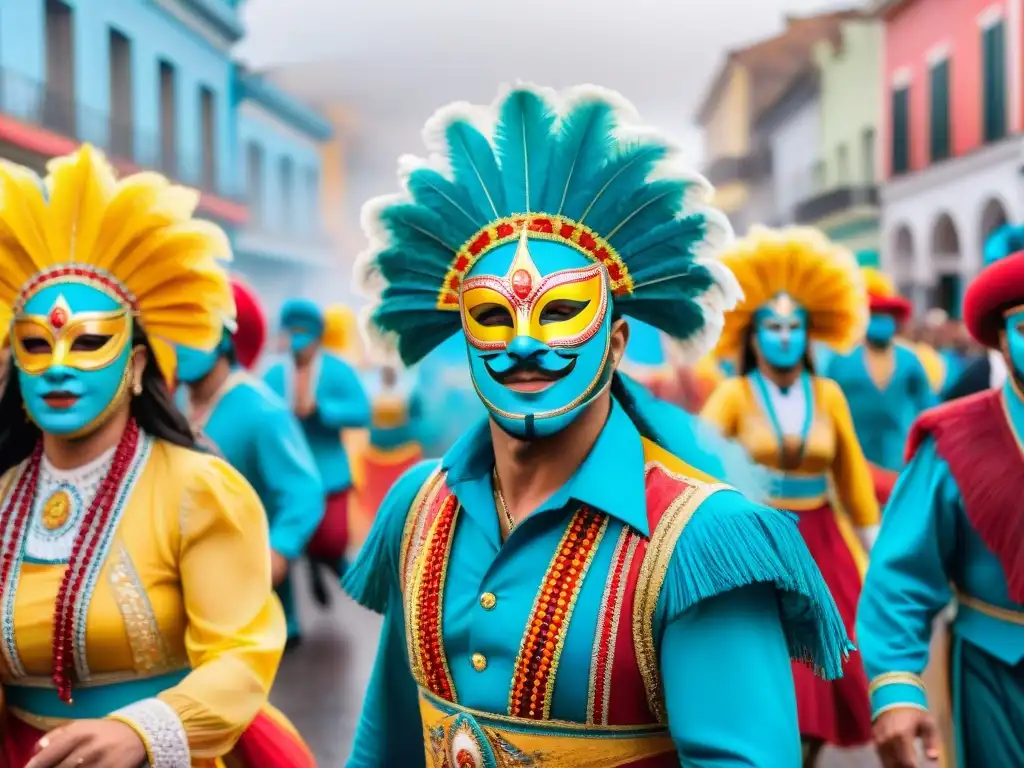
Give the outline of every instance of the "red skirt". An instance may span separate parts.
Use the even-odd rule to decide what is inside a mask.
[[[324,516],[317,530],[307,545],[307,552],[312,558],[334,562],[342,559],[346,553],[349,535],[348,507],[349,489],[329,494],[326,498]]]
[[[316,760],[312,753],[294,728],[281,713],[268,705],[242,735],[234,748],[223,761],[212,759],[195,759],[191,765],[212,768],[226,764],[235,768],[316,768]],[[2,730],[2,768],[24,768],[35,753],[35,746],[45,733],[14,717],[6,717]]]
[[[869,464],[874,484],[876,495],[880,506],[884,506],[888,501],[899,475],[900,474],[880,467],[873,464]]]
[[[797,699],[801,737],[843,747],[861,746],[871,741],[871,713],[867,677],[860,654],[854,651],[844,665],[843,677],[834,681],[825,681],[818,677],[806,665],[794,663],[793,673]],[[855,617],[862,584],[857,564],[836,522],[832,508],[827,505],[817,509],[798,513],[799,529],[831,592],[850,638],[854,640]]]

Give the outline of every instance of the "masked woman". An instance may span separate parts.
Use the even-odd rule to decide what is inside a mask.
[[[859,527],[868,546],[877,532],[879,512],[868,465],[857,440],[846,400],[834,381],[815,376],[809,357],[810,343],[820,342],[844,351],[861,340],[866,322],[866,297],[854,258],[813,230],[794,229],[777,231],[759,229],[723,255],[723,262],[734,272],[745,296],[738,308],[726,315],[719,351],[740,360],[740,376],[719,384],[701,414],[745,447],[750,456],[770,470],[772,505],[797,512],[801,531],[832,592],[848,630],[852,633],[864,564],[864,549],[850,530],[849,520]],[[865,673],[859,656],[851,656],[840,680],[826,683],[794,665],[802,735],[806,746],[806,764],[813,764],[822,743],[851,747],[870,741],[870,714]]]
[[[242,766],[312,766],[312,759],[292,730],[275,714],[263,712],[285,641],[284,615],[272,593],[266,516],[252,488],[222,460],[196,449],[187,423],[173,405],[166,385],[175,376],[175,345],[215,348],[232,301],[226,275],[213,259],[230,255],[227,240],[217,227],[191,219],[198,195],[147,172],[116,180],[111,168],[90,146],[52,162],[44,181],[20,166],[0,166],[0,341],[13,347],[11,380],[0,402],[0,674],[3,688],[2,747],[8,768],[221,766],[229,752]]]

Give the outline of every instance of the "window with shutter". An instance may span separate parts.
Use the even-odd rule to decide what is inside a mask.
[[[909,171],[910,167],[909,136],[909,85],[893,90],[892,95],[891,122],[891,156],[892,174],[897,175]]]
[[[949,157],[951,152],[950,117],[950,61],[946,59],[933,64],[930,73],[930,157],[932,162],[940,161]]]
[[[982,85],[984,138],[986,142],[997,141],[1006,135],[1007,127],[1006,111],[1007,81],[1005,47],[1005,23],[1001,20],[982,31],[983,81]]]

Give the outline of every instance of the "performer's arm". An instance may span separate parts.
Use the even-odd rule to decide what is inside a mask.
[[[324,490],[322,481],[313,456],[300,425],[294,415],[282,405],[279,409],[268,409],[259,415],[263,421],[255,448],[259,470],[270,495],[270,544],[272,549],[289,561],[299,557],[318,526],[324,514]]]
[[[871,681],[873,716],[899,706],[927,708],[925,693],[920,676],[927,664],[933,617],[951,601],[948,566],[952,559],[955,542],[958,492],[946,465],[929,439],[918,450],[894,489],[871,560],[858,609],[856,635],[867,672]]]
[[[326,428],[336,430],[369,427],[371,416],[371,407],[369,399],[355,371],[345,363],[339,360],[334,360],[328,369],[326,359],[323,374],[328,380],[318,388],[316,408],[317,417]]]
[[[176,556],[186,616],[185,647],[192,670],[179,684],[152,698],[136,702],[110,716],[131,726],[145,742],[151,765],[187,764],[190,751],[193,758],[213,758],[225,755],[266,703],[286,641],[286,624],[280,605],[272,593],[268,530],[265,512],[254,490],[234,469],[220,459],[211,457],[189,478],[177,478],[186,483],[175,521],[167,524],[179,526],[178,540],[168,557]]]
[[[742,394],[741,388],[744,384],[742,379],[735,378],[725,380],[718,385],[710,395],[701,410],[700,417],[712,424],[725,436],[731,438],[736,436],[739,426],[739,413]]]
[[[857,437],[847,401],[839,387],[833,380],[819,379],[826,401],[826,406],[836,428],[836,455],[833,471],[833,478],[842,506],[857,527],[871,531],[867,538],[873,539],[880,520],[879,506],[875,495],[873,477]]]
[[[682,514],[662,521],[651,537],[656,546],[667,546],[678,535],[660,592],[654,630],[660,641],[659,661],[669,725],[682,765],[703,768],[789,768],[800,763],[800,740],[790,658],[809,663],[824,679],[837,679],[852,647],[832,597],[799,532],[793,515],[755,504],[734,491],[718,491],[693,510],[683,501]]]
[[[698,768],[754,767],[761,768],[787,768],[800,764],[801,747],[789,652],[774,588],[766,583],[737,589],[702,602],[667,624],[661,646],[662,674],[670,729],[682,765]]]
[[[376,515],[373,526],[355,562],[345,576],[343,587],[360,605],[383,614],[384,620],[377,653],[347,768],[364,768],[400,766],[412,768],[424,765],[423,738],[417,691],[408,660],[404,611],[399,579],[399,563],[402,537],[406,519],[418,493],[428,478],[436,462],[420,464],[406,472],[390,490]]]

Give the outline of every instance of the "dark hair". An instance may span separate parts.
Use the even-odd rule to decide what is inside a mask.
[[[743,343],[740,356],[739,374],[744,376],[757,369],[757,360],[753,348],[752,340],[756,327],[755,323],[751,323],[744,332],[743,339]],[[805,368],[810,374],[814,375],[815,371],[811,355],[810,341],[804,352],[803,359],[803,364]]]
[[[204,450],[197,443],[186,418],[177,407],[157,364],[147,337],[139,325],[134,324],[132,346],[142,346],[147,350],[148,358],[142,377],[142,393],[131,401],[131,412],[142,430],[151,436],[179,446],[197,450]],[[19,380],[12,360],[6,383],[0,396],[0,474],[28,458],[42,432],[28,417],[25,411]]]

